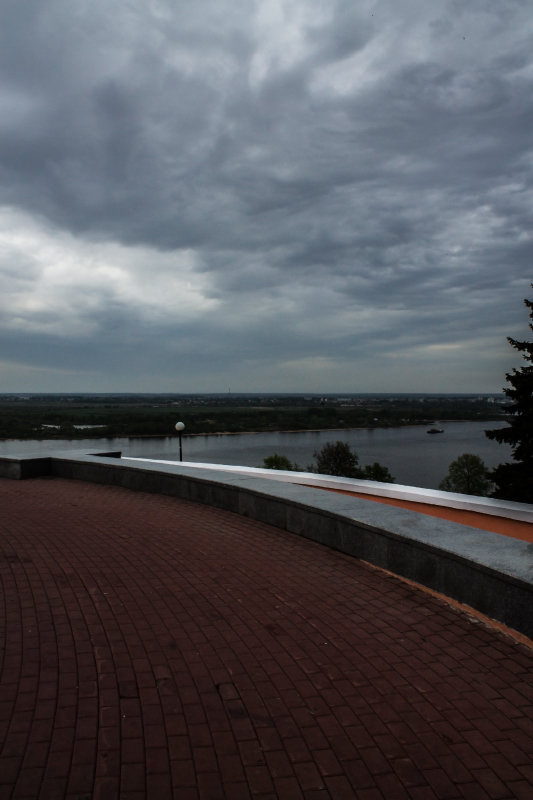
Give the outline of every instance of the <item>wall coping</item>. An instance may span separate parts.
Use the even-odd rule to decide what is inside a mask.
[[[132,457],[122,457],[122,461],[182,465],[187,467],[250,475],[284,483],[292,483],[326,489],[334,489],[340,491],[355,492],[366,495],[441,506],[533,523],[533,505],[496,499],[397,484],[392,484],[373,481],[331,476],[306,472],[276,470],[241,466],[193,462],[184,462]]]

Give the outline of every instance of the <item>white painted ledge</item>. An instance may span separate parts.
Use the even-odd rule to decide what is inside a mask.
[[[241,466],[127,457],[122,457],[122,461],[128,461],[181,466],[203,470],[207,469],[259,477],[285,483],[291,483],[327,489],[332,489],[387,498],[440,506],[522,521],[533,524],[533,505],[417,487],[323,475],[313,473],[276,470]]]

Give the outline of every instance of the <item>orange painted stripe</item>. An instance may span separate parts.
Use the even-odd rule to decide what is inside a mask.
[[[431,516],[445,519],[478,529],[485,530],[528,542],[533,544],[533,524],[527,522],[505,518],[477,512],[452,508],[393,498],[388,498],[348,491],[332,489],[325,490],[344,494],[371,501],[399,507],[414,511]]]

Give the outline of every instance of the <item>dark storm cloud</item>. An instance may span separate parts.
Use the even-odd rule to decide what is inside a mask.
[[[98,380],[102,388],[141,388],[142,374],[154,389],[175,388],[177,370],[189,389],[218,389],[230,380],[237,389],[408,389],[498,390],[507,366],[505,336],[524,329],[522,298],[529,291],[532,257],[533,15],[527,3],[484,0],[430,4],[418,0],[320,3],[276,0],[261,2],[120,2],[51,0],[1,1],[0,8],[0,269],[6,290],[0,325],[0,368],[15,390],[26,368],[56,371],[65,388],[88,388]]]

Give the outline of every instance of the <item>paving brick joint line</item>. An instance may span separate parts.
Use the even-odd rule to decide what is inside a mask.
[[[36,479],[23,482],[0,480],[0,798],[97,799],[262,800],[379,800],[530,799],[533,795],[533,651],[424,591],[350,557],[272,527],[227,512],[171,498],[61,479]]]

